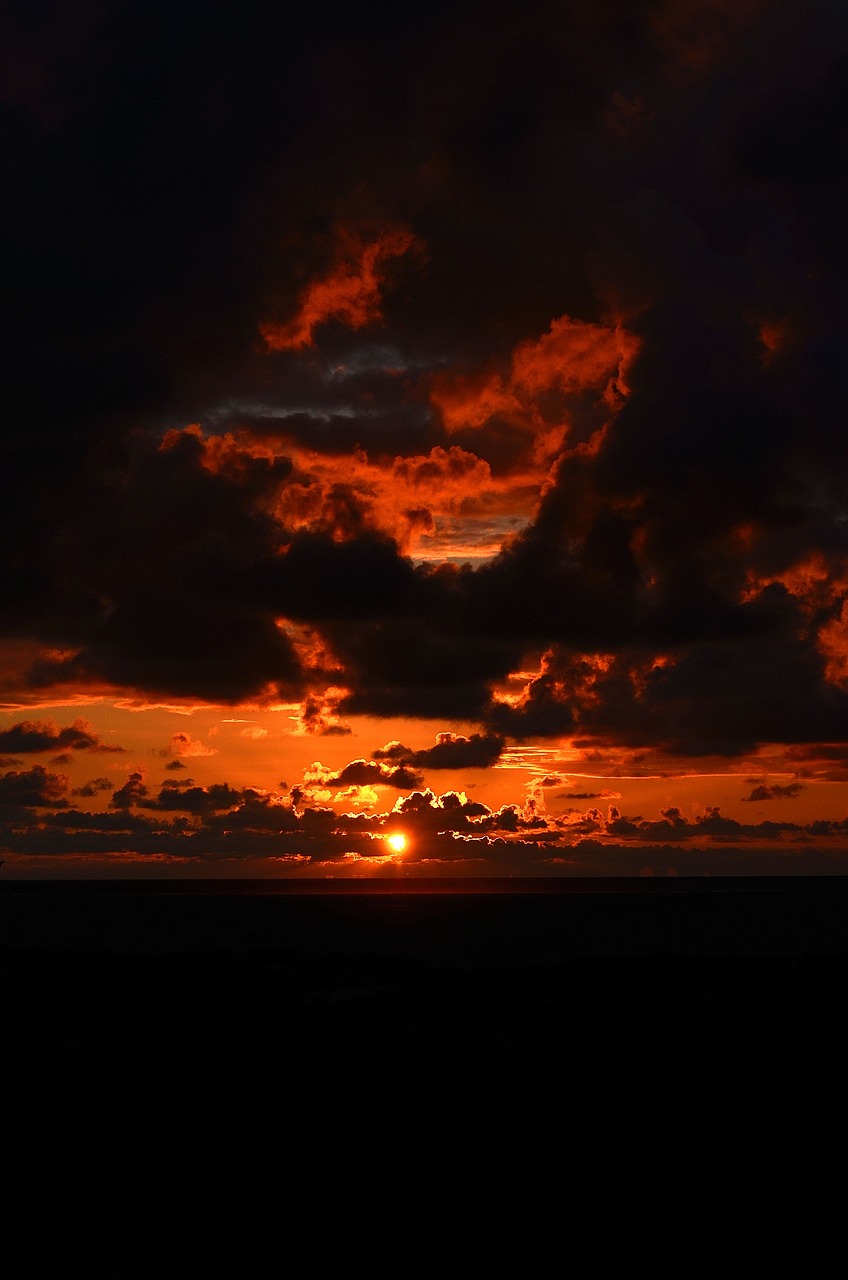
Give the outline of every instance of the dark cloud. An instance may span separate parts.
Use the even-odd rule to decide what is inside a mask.
[[[22,721],[0,732],[0,750],[10,750],[22,754],[54,751],[60,748],[97,753],[123,752],[123,747],[104,743],[88,722],[77,718],[73,723],[61,728],[51,721]],[[65,756],[61,762],[65,762],[71,757]]]
[[[366,529],[355,512],[348,511],[354,527],[353,536],[342,542],[325,533],[306,533],[293,539],[282,556],[268,566],[268,598],[283,615],[312,622],[397,614],[412,583],[412,567],[391,541]]]
[[[39,688],[67,679],[104,680],[119,686],[231,702],[266,689],[298,685],[298,667],[287,638],[276,626],[273,601],[262,598],[257,579],[272,565],[280,542],[274,523],[256,507],[287,473],[287,465],[257,464],[237,472],[216,474],[204,466],[200,442],[193,434],[182,434],[161,448],[148,441],[137,442],[98,480],[94,508],[70,515],[63,546],[63,576],[75,586],[73,613],[77,650],[67,658],[42,660],[31,670],[30,681]]]
[[[335,708],[337,704],[322,696],[313,693],[307,695],[301,704],[300,719],[302,724],[306,731],[313,735],[320,736],[348,736],[352,731],[349,726],[342,723],[335,718]]]
[[[769,784],[763,783],[754,787],[748,796],[742,797],[744,801],[752,802],[765,801],[776,799],[791,799],[796,797],[801,791],[805,790],[805,785],[799,782],[794,782],[785,785],[779,784]]]
[[[566,792],[562,793],[560,798],[574,800],[583,800],[609,798],[620,798],[620,793],[609,791],[592,792],[588,791],[582,792]]]
[[[534,875],[667,875],[842,874],[848,820],[743,823],[724,817],[716,806],[688,818],[675,806],[666,807],[657,818],[623,816],[616,806],[549,818],[513,804],[494,810],[457,792],[414,791],[398,800],[389,814],[338,814],[332,808],[309,805],[299,810],[291,799],[215,784],[207,788],[169,786],[152,799],[137,774],[130,777],[120,801],[100,813],[71,808],[65,799],[66,781],[37,766],[25,775],[7,775],[0,780],[5,814],[0,826],[2,847],[10,853],[50,858],[83,855],[156,857],[202,868],[224,861],[245,865],[256,859],[273,859],[280,874],[386,856],[385,836],[401,831],[408,837],[403,865],[473,869],[476,873]],[[34,808],[41,810],[38,822],[32,821]]]
[[[422,770],[492,767],[507,741],[570,737],[590,748],[649,749],[675,757],[747,753],[766,743],[840,748],[848,726],[848,454],[844,451],[848,12],[838,4],[657,5],[558,3],[307,7],[119,3],[15,6],[2,19],[2,149],[15,194],[4,206],[3,334],[4,464],[0,481],[0,639],[31,646],[16,707],[69,686],[157,700],[299,704],[305,731],[340,736],[355,715],[477,726],[413,752],[394,744],[329,776],[324,784],[419,788]],[[24,720],[0,732],[0,751],[17,754],[113,751],[86,725]],[[110,819],[143,805],[213,816],[230,792],[148,785],[136,772],[111,796]],[[30,769],[5,785],[44,798],[56,783]],[[448,550],[440,565],[408,550],[411,529]],[[684,829],[667,815],[653,838]],[[245,812],[279,818],[258,798]],[[700,834],[728,835],[716,817]]]
[[[110,808],[127,810],[134,806],[148,801],[149,791],[143,780],[143,775],[139,772],[133,772],[123,786],[114,791],[109,803]]]
[[[71,795],[82,798],[92,798],[101,793],[113,789],[113,783],[107,778],[102,777],[93,779],[77,788],[72,788]]]
[[[308,775],[310,781],[317,782],[323,787],[340,788],[351,786],[387,786],[402,790],[420,786],[424,779],[404,762],[396,765],[386,765],[377,761],[358,759],[349,763],[337,772],[316,768]]]
[[[792,823],[763,822],[756,824],[745,824],[723,816],[717,806],[708,807],[704,812],[689,819],[675,805],[662,810],[660,819],[623,816],[615,806],[611,806],[605,816],[597,809],[591,809],[577,819],[569,818],[565,820],[571,830],[587,834],[602,833],[614,838],[653,842],[686,841],[697,838],[709,837],[718,842],[755,840],[778,841],[788,835],[798,836],[813,829]],[[836,828],[831,824],[827,829],[831,832]],[[823,826],[818,834],[825,834]]]
[[[42,766],[36,765],[25,771],[11,771],[0,776],[0,805],[15,807],[51,808],[55,809],[67,807],[66,793],[70,782],[66,776],[51,773]]]
[[[142,807],[202,814],[228,811],[236,807],[242,799],[242,792],[232,788],[226,784],[214,784],[206,788],[198,786],[187,786],[181,781],[167,781],[162,787],[155,801],[142,801]]]
[[[371,714],[387,717],[408,715],[444,721],[482,719],[490,699],[490,683],[518,665],[523,647],[497,627],[483,634],[475,617],[470,570],[449,565],[416,569],[400,610],[394,617],[326,625],[332,648],[344,665],[351,691],[340,705],[345,714]]]
[[[208,787],[193,785],[190,780],[169,780],[162,784],[157,796],[152,797],[141,773],[134,771],[121,789],[115,790],[108,805],[112,809],[128,810],[134,807],[146,810],[159,810],[202,815],[232,810],[244,800],[244,792],[231,788],[227,783],[213,784]],[[73,794],[84,794],[82,790]]]
[[[416,751],[412,751],[399,742],[393,741],[373,753],[375,760],[390,760],[423,769],[445,769],[484,768],[491,766],[499,759],[505,744],[504,739],[496,734],[471,734],[470,738],[446,731],[438,734],[434,746]]]
[[[826,680],[824,658],[812,635],[792,636],[785,617],[769,631],[765,624],[731,643],[712,640],[672,648],[657,659],[650,651],[629,649],[596,660],[573,654],[565,645],[548,650],[541,672],[528,682],[523,699],[517,704],[493,703],[488,714],[500,731],[516,737],[576,735],[587,744],[592,740],[635,747],[655,745],[674,755],[732,755],[750,750],[759,742],[817,742],[839,739],[848,701],[846,689]],[[775,595],[773,616],[793,610],[782,590],[771,589]]]

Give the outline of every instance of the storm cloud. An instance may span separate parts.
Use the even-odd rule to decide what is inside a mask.
[[[408,792],[399,816],[426,830],[448,810],[427,797],[431,772],[509,769],[509,748],[568,744],[570,762],[646,752],[668,769],[716,757],[758,776],[764,751],[844,781],[848,720],[848,454],[845,449],[848,11],[838,3],[559,3],[327,7],[77,2],[13,8],[0,19],[4,172],[13,176],[3,211],[4,465],[0,474],[0,697],[11,722],[0,729],[6,759],[55,751],[64,769],[84,753],[120,753],[92,717],[95,706],[191,715],[200,707],[247,707],[286,716],[284,731],[253,743],[265,766],[330,794],[374,786]],[[216,848],[238,838],[214,827],[220,815],[279,817],[266,789],[213,779],[152,783],[146,737],[119,776],[84,782],[17,765],[3,776],[5,802],[33,809],[101,796],[105,843],[117,820],[178,812],[192,846],[199,822]],[[526,795],[471,830],[446,824],[443,848],[558,826],[525,806]],[[605,838],[679,844],[683,828],[666,801],[662,818],[604,820]],[[313,772],[284,753],[313,736],[332,749],[360,729],[368,740]],[[813,801],[800,781],[764,781],[742,799]],[[311,806],[287,816],[282,852],[308,837]],[[713,819],[684,822],[709,839],[755,838]],[[370,812],[349,828],[355,856],[375,844]],[[170,720],[160,735],[176,772],[184,754]],[[573,799],[606,794],[581,780]]]

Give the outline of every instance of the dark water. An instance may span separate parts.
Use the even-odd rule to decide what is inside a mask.
[[[290,952],[328,959],[362,954],[421,960],[440,967],[458,963],[495,963],[508,966],[556,962],[577,957],[631,958],[648,955],[766,957],[848,954],[848,878],[780,878],[764,879],[604,879],[416,881],[258,880],[0,881],[0,947],[75,952],[96,951],[137,956],[196,953]]]
[[[554,881],[377,884],[325,882],[0,882],[0,978],[6,1173],[4,1278],[81,1274],[106,1280],[256,1280],[311,1269],[445,1271],[457,1266],[536,1275],[566,1252],[577,1275],[602,1277],[635,1271],[679,1277],[758,1273],[782,1264],[801,1274],[828,1274],[818,1235],[793,1236],[800,1198],[809,1189],[826,1205],[825,1154],[842,1144],[848,1071],[848,880]],[[753,1194],[770,1199],[769,1230],[756,1229]],[[775,1208],[791,1184],[792,1213]]]

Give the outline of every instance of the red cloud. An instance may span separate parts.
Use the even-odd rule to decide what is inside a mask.
[[[356,330],[381,320],[381,294],[386,275],[386,263],[393,258],[402,256],[422,243],[409,229],[399,227],[387,231],[373,240],[364,243],[357,233],[341,228],[337,234],[336,261],[328,274],[309,283],[301,294],[297,314],[287,323],[264,323],[259,329],[268,348],[272,350],[298,350],[314,345],[314,329],[330,319],[337,319]]]
[[[434,380],[430,396],[441,412],[445,428],[449,431],[482,426],[496,414],[535,429],[546,424],[538,401],[551,392],[572,395],[596,388],[611,408],[627,391],[625,379],[627,370],[639,348],[639,340],[618,324],[605,325],[585,322],[563,315],[553,320],[548,331],[537,338],[523,341],[514,348],[509,375],[492,372],[467,376],[445,375]]]

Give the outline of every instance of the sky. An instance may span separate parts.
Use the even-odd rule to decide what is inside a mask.
[[[0,20],[0,109],[3,167],[3,464],[0,468],[0,849],[4,877],[493,877],[843,874],[848,868],[848,459],[845,443],[848,10],[842,0],[534,0],[384,5],[12,0]]]

